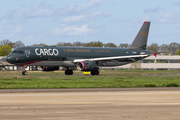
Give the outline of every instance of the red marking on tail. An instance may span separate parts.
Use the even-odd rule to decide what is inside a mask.
[[[157,57],[157,53],[155,53],[154,56]]]
[[[144,24],[148,21],[146,21],[142,24]]]

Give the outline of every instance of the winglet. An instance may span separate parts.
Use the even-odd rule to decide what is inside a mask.
[[[156,57],[157,57],[157,52],[153,55]]]
[[[146,21],[142,24],[144,24],[148,21]]]

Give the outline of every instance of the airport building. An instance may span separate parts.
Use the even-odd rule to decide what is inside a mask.
[[[150,69],[159,70],[157,69],[168,70],[180,70],[180,56],[178,55],[157,55],[157,57],[153,56],[150,56],[142,60],[141,60],[140,64],[139,63],[135,63],[138,64],[139,64],[139,66],[137,65],[137,70],[138,69],[146,69],[146,70]],[[136,65],[132,66],[134,65],[132,64],[126,64],[128,65],[118,66],[117,65],[116,69],[128,69],[135,68],[133,67],[136,66]]]
[[[146,70],[150,69],[159,70],[157,69],[168,70],[180,70],[180,56],[178,55],[165,55],[161,56],[156,56],[158,57],[152,56],[148,57],[142,60],[140,61],[142,62],[133,63],[121,66],[111,67],[103,67],[99,69],[135,69],[133,68],[140,69],[146,69]],[[18,70],[22,71],[23,68],[20,66],[14,66],[10,64],[7,62],[6,61],[6,57],[2,56],[4,57],[0,57],[0,66],[6,66],[6,70],[11,70],[13,71]],[[36,70],[39,68],[36,66],[28,66],[26,70]],[[4,70],[2,69],[4,68],[0,67],[0,70]]]

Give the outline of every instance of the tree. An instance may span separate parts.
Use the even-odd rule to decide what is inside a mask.
[[[129,45],[126,43],[122,44],[120,44],[119,47],[122,48],[127,48]]]
[[[0,41],[0,47],[6,45],[8,45],[12,48],[14,48],[15,43],[13,43],[9,40],[7,39],[3,39],[5,40]]]
[[[118,47],[113,43],[108,43],[104,45],[107,47]]]
[[[179,44],[175,42],[170,44],[169,43],[168,50],[173,53],[171,54],[174,55],[179,48]]]
[[[1,41],[0,42],[0,47],[5,45],[9,45],[11,42],[9,41],[11,40],[5,39]]]
[[[10,43],[6,45],[8,45],[12,48],[15,48],[15,43],[10,42]]]
[[[70,42],[66,43],[67,42],[60,42],[56,44],[58,45],[56,46],[73,46]]]
[[[97,42],[94,41],[87,43],[87,46],[90,47],[103,47],[103,43],[99,41]]]
[[[17,41],[14,43],[7,39],[0,41],[0,46],[8,45],[12,48],[15,48],[25,46],[21,41]]]
[[[174,54],[176,55],[180,55],[180,49],[178,49],[178,51]]]
[[[63,42],[59,42],[58,41],[57,46],[63,46]]]
[[[23,43],[20,41],[16,41],[14,45],[14,48],[22,47],[25,46],[24,43]]]
[[[159,50],[162,52],[164,52],[168,50],[168,45],[167,44],[163,44],[159,46]]]
[[[11,53],[12,50],[10,46],[9,45],[5,45],[1,47],[0,50],[0,56],[6,56]]]
[[[163,44],[159,46],[160,53],[161,52],[165,52],[160,54],[167,55],[171,54],[173,53],[169,51],[169,45],[165,44]]]
[[[31,46],[49,46],[43,43],[41,43],[39,44],[34,44]]]
[[[88,45],[85,43],[80,42],[76,41],[78,42],[73,42],[73,46],[82,47],[86,47]]]
[[[158,52],[160,47],[159,46],[157,43],[153,43],[147,47],[147,50],[149,50],[153,52]]]

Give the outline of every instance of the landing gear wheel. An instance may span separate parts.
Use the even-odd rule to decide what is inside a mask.
[[[99,71],[97,70],[93,70],[95,71],[91,71],[91,75],[99,75]]]
[[[27,75],[27,71],[23,71],[22,74],[23,75]]]
[[[93,71],[91,71],[91,75],[95,75],[95,72]]]
[[[97,69],[95,72],[95,75],[99,75],[99,71]]]
[[[73,70],[68,70],[70,71],[70,75],[73,75]]]
[[[65,70],[65,75],[73,75],[73,70],[69,69],[71,70]]]

